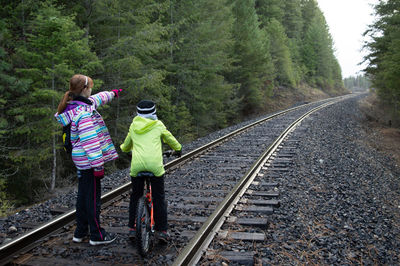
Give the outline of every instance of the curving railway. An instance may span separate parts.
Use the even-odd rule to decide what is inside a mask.
[[[168,202],[168,217],[170,242],[167,246],[155,245],[148,257],[142,258],[127,237],[127,227],[130,183],[125,184],[103,195],[102,223],[107,231],[117,234],[117,240],[110,245],[91,247],[86,240],[78,244],[71,241],[73,232],[75,211],[71,210],[35,228],[0,246],[0,264],[37,265],[137,264],[172,264],[176,265],[211,264],[225,259],[238,264],[251,264],[258,259],[251,247],[256,243],[265,239],[264,230],[268,225],[268,217],[280,204],[280,178],[290,167],[292,158],[295,154],[296,141],[287,141],[287,136],[293,132],[303,119],[320,109],[353,96],[348,95],[299,106],[265,117],[184,154],[181,158],[166,163],[166,195]]]

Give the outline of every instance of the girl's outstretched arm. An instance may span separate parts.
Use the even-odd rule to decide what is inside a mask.
[[[89,97],[90,100],[94,103],[94,107],[97,109],[99,106],[104,105],[111,102],[116,96],[116,95],[114,92],[110,91],[102,91],[104,92],[100,92]]]

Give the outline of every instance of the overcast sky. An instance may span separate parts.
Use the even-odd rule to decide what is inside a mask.
[[[362,61],[365,52],[361,51],[364,39],[362,35],[369,24],[373,23],[374,19],[373,12],[373,8],[370,4],[376,4],[379,0],[317,0],[320,8],[324,14],[326,20],[329,26],[331,36],[333,37],[334,42],[334,46],[336,50],[335,54],[341,66],[343,78],[360,74],[364,74],[360,71],[366,66],[361,66],[357,65]]]

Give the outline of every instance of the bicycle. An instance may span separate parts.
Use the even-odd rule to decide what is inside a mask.
[[[138,201],[136,209],[136,244],[138,251],[140,255],[145,256],[149,251],[154,241],[153,237],[154,233],[153,203],[152,199],[150,178],[155,176],[152,172],[143,171],[138,173],[137,177],[144,178],[144,193],[142,197]],[[167,157],[174,156],[180,157],[180,154],[173,151],[167,151],[162,154]]]

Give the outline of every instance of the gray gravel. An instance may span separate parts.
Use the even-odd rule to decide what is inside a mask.
[[[363,128],[364,115],[359,112],[357,98],[325,108],[304,121],[290,138],[300,139],[299,152],[291,172],[284,179],[281,188],[282,202],[281,207],[272,215],[270,226],[266,233],[267,238],[262,247],[258,246],[257,257],[266,265],[296,265],[300,264],[339,265],[361,264],[366,265],[400,265],[400,169],[392,159],[366,145],[366,141],[370,141]]]

